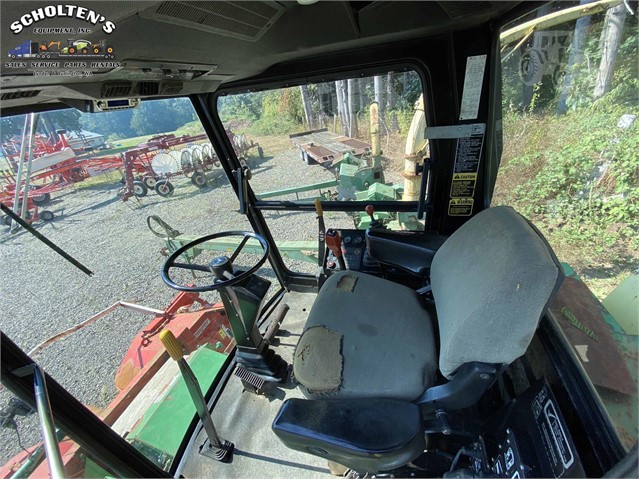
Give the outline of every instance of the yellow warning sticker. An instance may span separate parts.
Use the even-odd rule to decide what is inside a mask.
[[[477,179],[477,173],[454,173],[453,176],[450,194],[451,198],[473,198],[475,187]]]
[[[470,216],[472,212],[474,202],[474,198],[451,198],[449,203],[448,214],[450,216]]]

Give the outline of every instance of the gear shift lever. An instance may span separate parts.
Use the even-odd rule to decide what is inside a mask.
[[[365,208],[365,212],[369,215],[371,221],[369,227],[370,228],[381,228],[383,227],[382,223],[378,220],[375,219],[374,214],[375,211],[373,206],[368,204]]]

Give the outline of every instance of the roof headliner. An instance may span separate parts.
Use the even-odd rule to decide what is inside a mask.
[[[251,78],[282,62],[370,46],[411,40],[476,27],[498,19],[517,6],[521,2],[439,2],[431,1],[409,2],[360,2],[326,1],[306,6],[293,2],[240,2],[242,8],[280,10],[259,39],[252,41],[204,30],[196,23],[178,25],[151,18],[165,2],[119,1],[97,2],[81,2],[81,5],[99,12],[117,25],[115,31],[108,36],[108,43],[114,47],[116,59],[125,66],[86,78],[29,76],[24,70],[7,69],[2,61],[1,93],[26,89],[42,90],[37,96],[3,101],[3,109],[33,104],[57,102],[59,98],[99,98],[103,82],[118,80],[169,80],[167,73],[158,69],[144,72],[133,64],[143,61],[210,65],[201,69],[215,68],[210,74],[191,79],[174,71],[171,78],[184,81],[181,94],[215,91],[221,84]],[[2,23],[2,54],[24,41],[50,39],[45,35],[36,36],[30,27],[15,35],[8,26],[22,14],[52,4],[48,2],[1,1],[0,8]],[[43,20],[36,25],[45,27],[92,26],[87,23],[60,18]],[[96,42],[106,36],[98,26],[91,35],[58,35],[58,40],[83,39]],[[200,6],[213,11],[239,2],[196,2]],[[171,7],[184,7],[173,1]]]

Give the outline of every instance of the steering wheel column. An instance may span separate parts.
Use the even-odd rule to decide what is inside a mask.
[[[287,363],[269,347],[269,343],[262,335],[257,326],[257,320],[262,309],[264,298],[271,282],[252,274],[251,278],[242,283],[220,289],[219,293],[226,310],[237,345],[236,359],[239,365],[267,381],[281,382],[285,379],[287,370]]]
[[[264,300],[271,283],[255,274],[268,257],[268,242],[262,237],[253,232],[237,232],[219,233],[203,237],[184,245],[167,258],[162,270],[162,278],[166,284],[177,290],[194,292],[219,291],[237,346],[236,357],[238,364],[268,382],[280,382],[285,379],[288,364],[269,347],[269,343],[262,335],[257,326],[257,321],[262,310]],[[204,242],[227,236],[242,236],[240,243],[231,256],[218,256],[205,265],[176,262],[182,254]],[[262,247],[263,254],[256,264],[246,271],[236,271],[233,263],[250,238],[257,240]],[[171,279],[170,272],[173,268],[178,268],[210,273],[214,279],[212,283],[204,286],[182,285],[176,283]]]

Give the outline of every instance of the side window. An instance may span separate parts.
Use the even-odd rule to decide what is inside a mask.
[[[628,15],[622,4],[603,13],[584,17],[537,31],[528,37],[515,26],[506,27],[503,34],[502,61],[504,147],[493,203],[512,205],[540,225],[559,256],[573,266],[599,298],[603,298],[638,265],[639,197],[637,147],[639,142],[637,56],[637,18]],[[553,13],[541,9],[536,18]]]
[[[587,285],[597,299],[592,298],[586,289],[577,295],[585,302],[579,307],[567,300],[556,308],[558,318],[628,447],[637,440],[636,394],[637,366],[637,299],[639,256],[639,125],[637,17],[630,15],[623,3],[591,16],[561,3],[543,7],[528,17],[505,27],[501,32],[503,124],[504,146],[492,205],[510,205],[535,222],[553,247],[567,274],[562,291]],[[596,366],[607,363],[617,376],[614,383],[607,382]],[[611,337],[619,349],[606,342]],[[533,23],[538,26],[531,35]]]
[[[406,153],[415,153],[426,148],[423,138],[424,127],[410,129],[413,122],[424,120],[421,78],[413,71],[400,71],[367,77],[362,77],[219,97],[218,110],[226,129],[233,132],[231,136],[238,156],[248,158],[253,174],[250,185],[259,199],[301,202],[311,202],[315,199],[351,201],[386,201],[417,200],[419,177],[415,187],[405,192],[404,170]],[[384,222],[397,229],[423,229],[423,222],[416,221],[415,215],[378,212]],[[356,215],[345,215],[353,228],[367,228],[369,217],[363,212]]]

